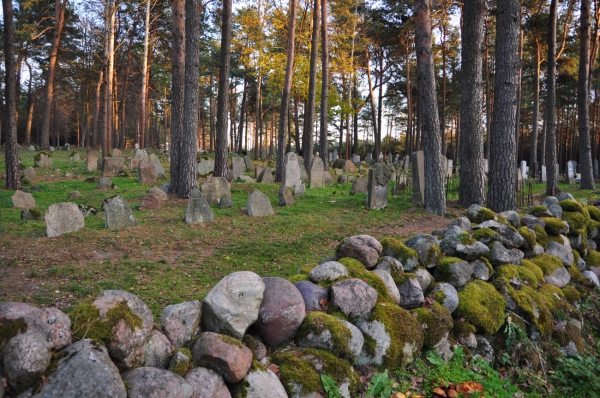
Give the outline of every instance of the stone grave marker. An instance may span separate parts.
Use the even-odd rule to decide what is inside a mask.
[[[122,151],[116,148],[114,148],[112,152],[112,157],[116,157],[119,158],[123,157],[122,155]]]
[[[145,195],[142,201],[140,208],[140,210],[157,210],[161,208],[162,206],[162,202],[158,196],[156,195],[148,194],[146,195]]]
[[[133,158],[132,160],[131,158],[131,162],[130,169],[133,170],[138,170],[140,163],[143,160],[139,158]]]
[[[203,194],[197,189],[193,189],[189,198],[185,215],[185,222],[189,224],[199,223],[206,222],[210,222],[214,221],[214,213]]]
[[[34,167],[45,168],[50,168],[52,165],[52,160],[51,156],[47,153],[42,151],[37,154],[34,158]]]
[[[31,194],[24,192],[20,190],[16,190],[14,194],[10,197],[13,205],[13,207],[17,208],[28,209],[36,207],[36,203],[35,200]]]
[[[353,163],[358,164],[360,164],[361,158],[360,160],[360,155],[353,155],[352,159]]]
[[[368,179],[367,177],[360,177],[355,180],[354,181],[351,187],[350,191],[350,195],[354,195],[357,193],[367,193]]]
[[[411,161],[412,165],[412,173],[413,185],[412,202],[416,204],[420,204],[424,203],[424,188],[425,184],[424,167],[424,151],[417,151],[413,152]]]
[[[103,160],[103,164],[102,171],[103,177],[111,177],[118,176],[119,170],[123,169],[125,160],[124,158],[105,157]]]
[[[303,162],[299,162],[300,174],[301,180],[308,180],[309,178],[307,171]]]
[[[166,177],[164,169],[162,167],[158,158],[155,154],[151,154],[149,157],[149,161],[155,165],[156,169],[156,173],[158,178],[164,178]]]
[[[382,164],[378,164],[370,168],[368,178],[366,202],[366,209],[377,210],[387,207],[388,199],[389,185],[393,170],[391,166]]]
[[[229,182],[225,178],[221,177],[217,177],[211,176],[201,187],[201,191],[207,201],[209,205],[218,205],[221,198],[224,194],[231,194],[231,187]]]
[[[254,178],[258,180],[259,177],[262,172],[265,168],[264,166],[258,165],[255,169],[255,176]]]
[[[32,181],[36,176],[36,172],[34,168],[30,166],[26,168],[25,168],[23,172],[23,176],[30,178]]]
[[[294,197],[288,187],[281,185],[278,194],[279,205],[282,206],[293,206],[294,204]]]
[[[598,163],[598,159],[594,159],[593,164],[593,168],[594,178],[600,178],[599,173]]]
[[[232,157],[232,165],[233,179],[236,180],[244,175],[245,167],[245,163],[243,158],[239,157]]]
[[[118,195],[112,198],[105,208],[105,228],[112,230],[118,230],[124,228],[133,227],[137,225],[134,215],[127,201]]]
[[[111,180],[110,177],[103,177],[98,181],[97,188],[99,190],[103,190],[112,189],[114,188],[114,184]]]
[[[451,159],[447,159],[447,167],[446,176],[448,177],[452,177],[453,173],[453,160]]]
[[[140,160],[138,168],[138,182],[144,184],[156,184],[157,180],[156,166],[152,163],[142,160]]]
[[[301,173],[300,166],[297,155],[292,152],[288,152],[285,159],[282,180],[282,185],[289,187],[294,187],[298,186],[301,182]]]
[[[547,180],[547,170],[546,166],[542,166],[542,172],[541,170],[542,178],[542,182],[546,182]]]
[[[324,166],[321,158],[317,156],[312,159],[310,168],[309,181],[309,188],[322,188],[325,186],[324,181]]]
[[[295,187],[294,188],[294,196],[301,196],[305,194],[306,192],[306,186],[303,182]]]
[[[137,148],[134,155],[134,159],[139,159],[147,161],[149,161],[148,153],[144,150],[138,149]]]
[[[338,158],[338,152],[336,148],[333,152],[333,160],[339,159]]]
[[[251,171],[254,169],[251,157],[249,156],[251,155],[245,155],[243,159],[244,159],[245,167],[246,167],[246,171]]]
[[[257,180],[257,182],[262,183],[272,183],[274,182],[273,175],[273,170],[270,168],[264,168]]]
[[[64,203],[52,204],[49,208],[45,215],[46,227],[46,233],[48,238],[56,237],[68,233],[77,231],[83,229],[85,226],[84,217],[76,203],[68,202],[62,202]]]
[[[77,163],[81,160],[79,154],[77,153],[75,153],[70,156],[69,157],[69,163]]]
[[[198,163],[197,164],[197,171],[199,176],[204,178],[213,173],[214,173],[214,161],[210,158],[206,157],[202,157]]]
[[[528,174],[527,173],[528,168],[527,163],[526,161],[521,161],[521,166],[520,168],[522,177],[525,179],[527,179]]]
[[[351,160],[347,159],[345,162],[343,170],[347,173],[354,173],[356,172],[356,168],[354,164]]]
[[[254,189],[249,196],[247,202],[247,207],[248,215],[253,217],[260,216],[265,216],[274,214],[271,204],[268,197],[262,192],[258,190]]]
[[[372,153],[367,153],[366,159],[366,163],[370,165],[371,163],[372,165],[373,160]]]

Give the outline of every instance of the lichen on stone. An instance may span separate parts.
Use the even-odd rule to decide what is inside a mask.
[[[492,285],[480,280],[475,280],[467,284],[462,291],[458,292],[459,300],[458,313],[468,322],[477,328],[478,332],[486,334],[492,334],[499,330],[504,322],[504,311],[506,304],[505,298],[496,291]]]
[[[485,239],[490,241],[495,240],[499,240],[500,238],[499,234],[495,231],[490,228],[478,228],[473,234],[473,238],[478,241]]]
[[[539,283],[538,279],[534,272],[526,267],[518,265],[509,264],[507,265],[503,265],[495,268],[495,277],[505,279],[509,283],[516,278],[522,282],[534,288],[537,288]]]
[[[495,220],[496,218],[496,214],[490,209],[485,207],[481,207],[481,208],[474,217],[472,221],[478,224],[489,220]]]
[[[588,212],[592,221],[600,222],[600,209],[597,208],[597,207],[590,205],[586,205],[585,208]]]
[[[327,330],[330,333],[332,346],[330,350],[337,357],[346,359],[353,361],[354,357],[349,348],[352,337],[352,332],[345,324],[335,317],[319,311],[313,311],[306,316],[296,335],[296,340],[299,341],[306,337],[308,334],[313,333],[319,335]]]

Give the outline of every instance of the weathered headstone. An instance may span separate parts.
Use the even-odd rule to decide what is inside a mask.
[[[147,161],[149,161],[148,153],[144,150],[138,149],[136,149],[134,157],[134,159],[139,159]]]
[[[269,198],[262,192],[256,189],[251,192],[248,198],[247,203],[247,210],[249,216],[265,216],[274,214]]]
[[[321,158],[317,156],[312,159],[310,168],[309,181],[309,188],[322,188],[325,186],[324,181],[324,166]]]
[[[233,157],[232,160],[232,165],[233,179],[236,180],[244,175],[245,167],[245,165],[244,158],[238,157]]]
[[[573,161],[569,161],[567,162],[568,174],[568,178],[570,179],[575,178],[575,166]]]
[[[132,211],[126,200],[119,196],[114,196],[105,208],[105,228],[113,230],[136,226],[137,224]]]
[[[372,164],[373,160],[372,153],[367,153],[366,162],[368,164]]]
[[[413,152],[411,161],[412,165],[412,173],[413,185],[412,202],[416,204],[422,204],[424,201],[425,177],[424,174],[424,151],[417,151]]]
[[[155,184],[157,180],[156,166],[152,163],[142,160],[140,160],[138,167],[138,182],[144,184]]]
[[[98,181],[97,188],[99,190],[103,190],[112,189],[114,188],[114,184],[110,178],[111,177],[103,177]]]
[[[292,152],[288,152],[285,159],[282,180],[282,185],[289,187],[295,187],[301,183],[301,179],[300,166],[298,162],[298,158],[296,154]]]
[[[120,158],[124,156],[122,156],[122,151],[116,148],[114,148],[112,152],[112,157]]]
[[[257,182],[262,183],[273,183],[274,181],[271,168],[264,168],[257,179]]]
[[[354,181],[350,190],[350,195],[354,195],[357,193],[366,193],[367,191],[368,182],[368,178],[363,177],[359,177]]]
[[[356,172],[356,168],[353,162],[349,159],[348,158],[345,162],[343,170],[347,173],[354,173]]]
[[[221,177],[209,177],[207,181],[201,186],[201,191],[207,201],[209,205],[218,205],[221,198],[224,194],[231,194],[231,187],[229,182],[225,178]]]
[[[281,185],[278,193],[279,205],[282,206],[293,206],[294,204],[294,197],[289,189],[283,185]]]
[[[392,166],[381,164],[377,164],[370,168],[369,171],[366,201],[366,209],[378,210],[387,207],[389,187],[390,180],[393,170]]]
[[[143,160],[139,158],[134,158],[132,159],[131,160],[131,164],[130,169],[133,170],[138,170],[140,162]]]
[[[140,208],[140,210],[157,210],[161,208],[162,206],[162,201],[158,195],[152,194],[148,194],[146,195],[145,195],[142,201]]]
[[[52,159],[48,153],[44,152],[39,152],[34,158],[34,167],[45,168],[50,168],[52,165]]]
[[[294,188],[294,196],[301,196],[305,194],[306,192],[306,185],[303,183],[302,183],[295,187]]]
[[[78,153],[74,153],[70,156],[69,157],[69,163],[77,163],[81,160],[79,155]]]
[[[299,162],[300,172],[301,181],[302,180],[307,180],[309,177],[307,171],[303,162]]]
[[[36,203],[32,195],[28,193],[18,190],[16,190],[14,194],[10,197],[13,205],[13,207],[17,208],[28,209],[36,207]]]
[[[541,170],[542,178],[542,182],[546,182],[547,180],[547,170],[546,166],[542,166],[542,172]]]
[[[447,169],[446,176],[448,177],[452,177],[453,171],[453,160],[451,159],[447,159]]]
[[[155,165],[156,169],[156,173],[158,178],[165,178],[166,176],[163,168],[162,167],[158,158],[155,154],[151,154],[149,157],[149,161]]]
[[[26,177],[30,178],[32,181],[36,176],[36,172],[34,168],[30,166],[23,170],[23,176]]]
[[[214,221],[214,213],[212,209],[209,205],[204,196],[201,192],[194,188],[189,198],[185,215],[185,222],[189,224],[199,223],[206,222],[210,222]]]
[[[119,170],[123,169],[125,160],[124,158],[105,157],[103,160],[103,164],[102,171],[103,177],[111,177],[118,176]]]
[[[339,159],[338,158],[338,152],[336,148],[333,152],[333,160]]]
[[[245,165],[246,169],[246,171],[251,171],[254,169],[251,157],[249,155],[245,155],[244,158]]]
[[[74,232],[83,229],[85,226],[84,217],[76,203],[69,202],[60,203],[51,205],[45,215],[47,238],[56,237],[70,232]]]
[[[360,155],[356,155],[356,154],[352,156],[352,159],[353,163],[358,164],[360,164],[361,158],[360,160]]]
[[[258,179],[260,175],[265,168],[264,166],[258,165],[255,169],[255,174],[254,178]]]
[[[198,163],[197,164],[197,171],[199,176],[204,178],[206,177],[210,174],[214,173],[214,161],[210,158],[206,157],[202,157]]]

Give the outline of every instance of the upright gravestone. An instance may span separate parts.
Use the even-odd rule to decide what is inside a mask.
[[[542,182],[546,182],[547,180],[547,170],[546,166],[542,166],[541,169]]]
[[[575,162],[573,161],[568,161],[567,165],[568,171],[568,181],[570,185],[574,185],[576,183],[575,176]]]
[[[301,180],[308,180],[309,177],[303,161],[300,161],[299,159],[300,176]]]
[[[390,180],[393,170],[392,166],[381,164],[377,164],[370,168],[369,170],[366,201],[366,209],[378,210],[387,207],[389,186]]]
[[[412,202],[416,204],[420,204],[424,203],[424,189],[425,185],[424,166],[424,151],[416,151],[411,155],[413,185]]]
[[[344,165],[344,166],[343,170],[347,173],[354,173],[356,172],[356,168],[354,163],[351,160],[347,159]]]
[[[322,188],[325,186],[324,181],[324,166],[321,158],[317,156],[313,158],[310,166],[309,181],[309,188]]]
[[[204,178],[213,173],[214,173],[214,161],[211,159],[207,157],[202,157],[198,163],[197,164],[197,171],[199,176],[203,178]]]
[[[410,166],[410,158],[407,154],[404,159],[404,172],[407,174]]]
[[[77,231],[83,229],[85,226],[84,217],[76,203],[68,202],[62,202],[64,203],[52,204],[49,208],[45,215],[47,238],[56,237],[68,233]]]
[[[331,160],[336,160],[338,157],[338,152],[336,148],[333,152],[333,159]]]
[[[137,148],[134,155],[134,159],[139,159],[147,161],[149,161],[148,153],[144,150],[138,149]]]
[[[361,158],[360,160],[360,155],[355,155],[357,154],[353,155],[352,159],[353,163],[358,164],[360,164]]]
[[[152,163],[142,160],[140,160],[138,167],[138,182],[144,184],[155,184],[157,180],[156,166]]]
[[[45,152],[39,152],[34,158],[34,167],[45,168],[50,168],[52,165],[52,160],[51,155]]]
[[[233,179],[236,180],[244,175],[245,167],[245,165],[244,158],[238,157],[233,157],[232,160],[232,167]]]
[[[197,189],[193,189],[191,193],[189,198],[185,215],[185,222],[189,224],[208,222],[214,221],[214,213],[203,194]]]
[[[280,206],[293,206],[294,204],[294,197],[289,189],[283,185],[281,185],[278,194],[278,202]]]
[[[114,148],[112,152],[112,157],[116,157],[118,158],[123,157],[122,155],[122,151],[116,148]]]
[[[371,163],[372,165],[373,160],[372,153],[367,153],[366,159],[366,163],[370,165]]]
[[[69,163],[78,163],[80,161],[80,157],[78,153],[74,153],[69,156]]]
[[[246,171],[251,171],[254,169],[251,157],[249,155],[245,155],[243,159],[245,159],[244,160]]]
[[[102,166],[103,177],[111,177],[118,176],[119,170],[123,169],[125,160],[124,158],[105,157],[103,160],[103,168]]]
[[[301,196],[305,194],[306,192],[306,185],[303,183],[301,183],[295,187],[294,188],[294,196]]]
[[[453,171],[453,160],[451,159],[447,159],[447,171],[446,176],[448,177],[452,177]]]
[[[153,163],[155,165],[156,169],[157,177],[160,178],[165,178],[166,176],[163,168],[162,167],[158,158],[155,154],[151,154],[149,157],[149,162]]]
[[[264,168],[257,179],[257,182],[262,183],[273,183],[274,181],[272,172],[274,171],[270,168]]]
[[[226,194],[231,194],[231,187],[229,182],[225,178],[221,177],[209,177],[207,181],[201,186],[201,192],[205,197],[209,205],[218,205],[222,196]]]
[[[105,208],[105,226],[107,229],[116,230],[124,228],[136,226],[137,224],[132,211],[126,200],[119,196],[113,197]]]
[[[264,166],[258,165],[257,165],[255,169],[255,174],[254,178],[258,180],[258,179],[265,168]]]
[[[528,178],[528,169],[527,162],[525,161],[521,161],[521,173],[523,178],[526,179]]]
[[[298,158],[296,154],[292,152],[288,152],[285,159],[282,180],[282,185],[289,187],[294,187],[298,186],[301,182],[301,175],[300,166],[298,162]]]
[[[251,193],[248,198],[247,205],[248,216],[265,216],[274,214],[271,204],[268,197],[264,193],[260,191],[255,189]]]

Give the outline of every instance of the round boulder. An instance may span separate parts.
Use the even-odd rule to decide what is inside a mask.
[[[331,294],[332,304],[337,307],[347,316],[354,318],[360,318],[366,316],[371,312],[375,305],[378,297],[377,291],[367,283],[360,279],[348,279],[334,284],[331,289]]]
[[[436,301],[446,308],[450,313],[454,312],[458,308],[459,302],[459,297],[457,291],[454,286],[448,283],[442,282],[435,284],[431,292],[434,296]]]
[[[24,390],[41,379],[41,377],[50,363],[51,355],[44,337],[40,333],[31,332],[18,335],[10,339],[4,348],[3,353],[4,370],[10,387],[15,391],[19,392]]]
[[[433,235],[421,234],[411,238],[406,242],[406,246],[416,251],[418,255],[419,264],[427,268],[435,267],[442,256],[441,251],[436,238]]]
[[[215,371],[203,367],[200,367],[189,370],[183,379],[193,387],[193,398],[231,398],[231,395],[222,377]]]
[[[243,379],[247,373],[252,363],[253,355],[251,350],[238,340],[228,336],[210,332],[203,332],[194,345],[192,351],[193,359],[198,365],[215,371],[220,374],[227,383],[236,383]]]
[[[323,281],[334,281],[342,277],[348,276],[348,272],[344,265],[339,262],[335,261],[328,261],[318,265],[311,270],[308,275],[311,280],[316,283]]]
[[[127,386],[127,398],[191,398],[193,393],[193,388],[180,376],[167,370],[150,367],[141,367],[129,371],[123,374],[123,380]]]
[[[326,305],[329,299],[329,294],[328,290],[309,281],[300,281],[294,284],[302,296],[305,304],[305,309],[307,312],[314,311],[321,311],[326,309]]]
[[[367,235],[358,235],[344,239],[336,249],[336,257],[338,260],[345,257],[349,257],[357,260],[364,264],[368,268],[376,267],[378,259],[382,252],[382,246],[374,237]]]
[[[161,321],[163,330],[166,336],[176,349],[185,346],[199,330],[202,306],[199,300],[194,300],[165,307],[163,311]]]

